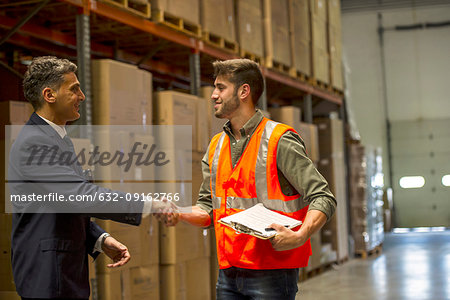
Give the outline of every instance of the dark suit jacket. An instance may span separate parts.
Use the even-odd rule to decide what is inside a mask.
[[[94,243],[104,231],[100,227],[90,220],[90,216],[107,217],[101,214],[59,213],[23,213],[29,208],[43,203],[24,203],[20,209],[26,209],[21,212],[13,214],[12,241],[12,264],[14,279],[18,294],[23,297],[36,298],[89,298],[88,267],[88,254],[95,258],[98,254],[93,252]],[[64,188],[68,194],[83,194],[98,192],[103,192],[107,189],[96,186],[83,177],[81,167],[76,164],[72,165],[54,165],[50,167],[45,167],[33,164],[29,165],[24,164],[30,153],[29,147],[36,144],[52,146],[56,145],[60,151],[73,151],[54,129],[38,116],[34,112],[26,125],[45,125],[43,126],[25,126],[12,146],[8,174],[8,178],[11,194],[24,194],[35,192],[43,194],[53,192],[54,185],[46,183],[50,180],[59,180],[64,183]],[[140,224],[141,214],[131,212],[130,205],[137,205],[132,203],[123,203],[124,214],[107,215],[113,220],[136,225]]]

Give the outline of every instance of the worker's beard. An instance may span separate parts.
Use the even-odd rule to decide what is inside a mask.
[[[238,109],[240,105],[240,101],[237,95],[237,93],[235,93],[232,97],[232,98],[226,101],[222,101],[219,108],[215,112],[215,116],[218,118],[228,118],[232,113]]]

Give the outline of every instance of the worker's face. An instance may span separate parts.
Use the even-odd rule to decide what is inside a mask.
[[[81,117],[79,111],[81,102],[85,100],[85,96],[80,88],[80,84],[77,77],[74,73],[69,73],[64,75],[65,80],[64,81],[58,90],[55,91],[55,101],[52,107],[55,114],[55,119],[59,122],[54,122],[59,125],[65,125],[68,121],[72,121],[76,120]]]
[[[211,98],[215,103],[214,107],[215,111],[215,116],[218,118],[225,118],[230,119],[240,106],[240,101],[237,95],[237,90],[235,90],[235,85],[229,81],[227,77],[220,75],[218,75],[214,83],[215,88],[211,97]]]

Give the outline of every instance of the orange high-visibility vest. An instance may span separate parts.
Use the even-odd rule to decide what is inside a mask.
[[[264,240],[245,234],[240,234],[231,228],[218,222],[222,218],[249,208],[258,203],[263,203],[265,207],[296,219],[303,221],[308,209],[308,204],[301,195],[286,196],[282,193],[278,178],[277,161],[277,145],[282,135],[287,131],[295,131],[294,129],[286,125],[264,118],[256,129],[239,160],[233,169],[229,137],[223,132],[216,135],[211,141],[209,151],[209,162],[211,177],[210,181],[217,250],[220,269],[224,269],[232,266],[250,269],[273,269],[296,268],[307,266],[312,247],[309,240],[302,246],[295,249],[284,251],[275,251],[269,240]]]

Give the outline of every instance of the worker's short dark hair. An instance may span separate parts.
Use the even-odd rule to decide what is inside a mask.
[[[255,107],[264,90],[264,80],[260,69],[258,64],[252,60],[246,59],[232,59],[230,60],[220,61],[216,61],[213,63],[214,71],[214,78],[220,75],[227,77],[228,80],[235,85],[235,91],[244,84],[248,84],[250,86],[252,101]]]

